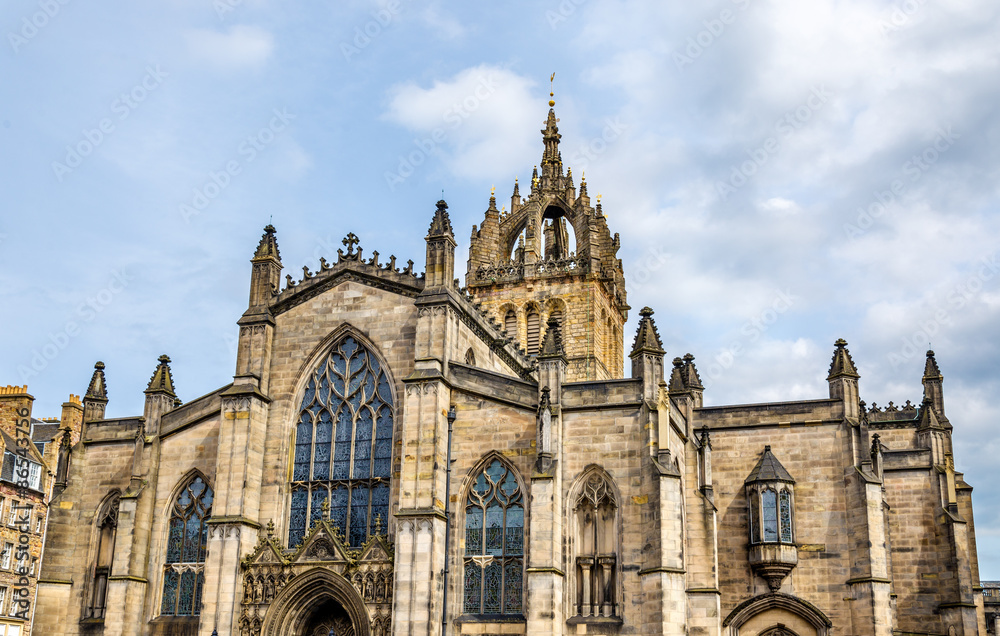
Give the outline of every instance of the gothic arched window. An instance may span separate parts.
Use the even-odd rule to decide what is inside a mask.
[[[361,546],[380,523],[385,528],[389,518],[389,490],[393,429],[393,405],[390,379],[377,358],[354,338],[347,335],[322,360],[309,379],[301,405],[296,432],[288,542],[289,546],[298,545],[312,525],[324,515],[324,506],[328,504],[330,520],[346,534],[348,545]]]
[[[493,459],[475,477],[466,502],[464,577],[464,613],[480,615],[522,614],[524,551],[524,511],[523,494],[518,480],[513,470],[498,459]]]
[[[618,505],[611,484],[602,472],[594,471],[587,477],[582,489],[576,500],[575,514],[576,528],[576,553],[575,572],[577,584],[574,606],[576,616],[610,618],[618,615],[617,600],[618,593],[617,522]]]
[[[512,309],[507,311],[504,320],[504,329],[507,336],[515,339],[518,337],[517,328],[517,313]]]
[[[202,589],[204,580],[203,572],[207,549],[207,520],[210,516],[213,499],[213,491],[201,476],[196,476],[180,490],[171,509],[164,574],[161,615],[192,616],[200,615]]]
[[[97,544],[95,569],[92,578],[92,585],[84,617],[102,619],[105,613],[108,579],[111,573],[115,545],[119,505],[119,495],[115,494],[108,498],[97,514]]]

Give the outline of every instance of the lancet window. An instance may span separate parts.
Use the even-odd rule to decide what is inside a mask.
[[[118,519],[119,501],[119,495],[114,495],[109,497],[99,511],[97,518],[97,541],[96,560],[94,568],[88,602],[85,612],[85,618],[104,619],[106,606],[108,579],[111,573],[115,544]]]

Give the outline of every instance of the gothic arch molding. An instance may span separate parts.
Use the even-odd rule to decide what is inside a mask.
[[[621,557],[623,553],[622,538],[623,534],[622,495],[613,477],[600,465],[590,464],[575,478],[569,490],[565,508],[569,521],[566,546],[567,578],[567,591],[564,601],[567,615],[576,620],[588,616],[581,604],[588,605],[582,597],[591,594],[592,599],[607,592],[607,587],[599,594],[591,591],[591,586],[580,587],[589,578],[579,566],[579,557],[589,558],[588,566],[595,569],[601,568],[601,553],[606,560],[613,553],[614,561],[608,572],[603,570],[601,579],[606,585],[610,579],[613,590],[604,598],[612,604],[607,608],[594,606],[592,611],[607,614],[606,618],[620,617],[620,610],[624,605],[624,590],[621,584]],[[614,516],[611,527],[614,536],[610,542],[610,551],[599,549],[596,545],[582,546],[584,528],[581,519],[581,501],[585,499],[588,485],[596,479],[601,481],[614,508]],[[597,511],[594,506],[589,507],[591,515]],[[588,615],[596,617],[598,613]]]
[[[301,633],[305,623],[311,616],[312,612],[328,601],[334,601],[344,609],[350,618],[354,629],[354,636],[371,636],[370,618],[366,606],[351,584],[343,577],[327,569],[315,568],[297,577],[282,590],[275,598],[269,609],[262,625],[261,636],[284,636]]]
[[[809,602],[791,595],[782,593],[769,593],[749,599],[739,605],[724,619],[723,624],[726,636],[740,636],[742,627],[748,622],[757,616],[772,609],[783,610],[795,615],[803,620],[816,631],[817,636],[827,636],[832,625],[828,617],[818,608]]]
[[[304,360],[296,372],[296,379],[293,392],[287,406],[287,412],[282,421],[290,422],[295,420],[294,415],[305,391],[310,375],[320,363],[324,355],[328,354],[331,348],[345,337],[350,336],[356,340],[375,357],[392,380],[390,384],[394,409],[398,411],[393,415],[398,415],[399,393],[394,375],[391,371],[391,367],[379,347],[367,334],[348,322],[344,322],[335,328],[317,344]]]

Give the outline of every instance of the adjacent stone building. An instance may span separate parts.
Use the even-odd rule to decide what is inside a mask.
[[[0,636],[27,636],[40,633],[30,629],[34,614],[37,579],[42,554],[43,536],[52,480],[48,467],[54,456],[45,457],[33,440],[36,429],[53,428],[31,417],[33,397],[27,393],[27,386],[2,386],[0,390],[0,452],[3,458],[0,470]],[[83,409],[78,396],[73,395],[63,404],[61,420],[71,427],[82,420]]]
[[[141,416],[109,419],[104,364],[96,367],[77,422],[65,412],[34,625],[39,634],[128,634],[409,636],[447,634],[823,635],[986,634],[977,563],[970,487],[955,469],[942,378],[933,351],[927,354],[921,399],[902,407],[867,407],[861,399],[860,375],[843,339],[834,343],[827,395],[812,400],[708,407],[693,356],[667,357],[649,307],[643,308],[626,363],[623,328],[629,313],[618,241],[600,205],[562,164],[556,115],[550,108],[543,132],[544,154],[524,198],[516,182],[508,211],[491,196],[483,221],[473,229],[464,289],[455,276],[455,236],[444,200],[429,216],[424,273],[363,249],[350,233],[336,261],[303,267],[301,280],[284,273],[275,229],[268,225],[251,260],[249,303],[242,317],[233,381],[182,405],[165,355],[154,369]]]

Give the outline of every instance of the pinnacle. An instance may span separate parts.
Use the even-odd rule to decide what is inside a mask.
[[[641,317],[633,347],[630,357],[645,352],[662,355],[664,354],[664,349],[654,322],[652,318],[653,310],[648,306],[639,311]]]
[[[942,379],[941,373],[935,358],[935,354],[933,350],[928,350],[926,354],[926,360],[923,378],[926,380],[931,379]]]
[[[84,399],[95,400],[107,400],[107,393],[106,382],[104,372],[105,364],[99,360],[95,365],[95,369],[86,394]]]
[[[565,350],[563,345],[560,326],[558,320],[554,317],[550,317],[547,323],[547,327],[543,342],[538,357],[540,358],[565,357]]]
[[[273,225],[269,224],[264,228],[264,233],[260,241],[253,260],[264,259],[270,258],[276,260],[280,263],[280,254],[275,236],[276,231]]]
[[[429,229],[428,238],[434,236],[453,235],[453,232],[449,216],[447,211],[448,207],[447,203],[442,199],[437,202],[436,209],[432,222]],[[495,200],[493,200],[490,205],[495,209]]]
[[[847,347],[847,343],[844,339],[840,338],[835,343],[836,348],[833,356],[827,380],[831,380],[837,377],[845,377],[860,378]]]
[[[159,364],[153,374],[145,392],[148,393],[163,393],[175,397],[171,371],[169,366],[170,358],[166,355],[161,355],[158,359]]]

